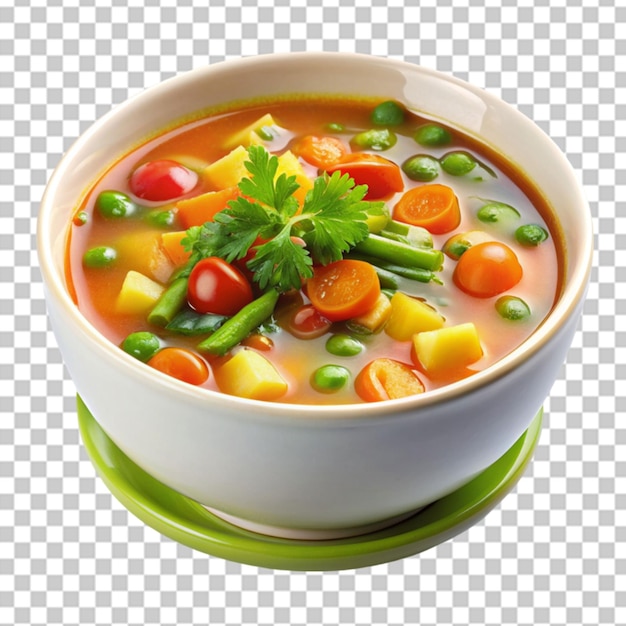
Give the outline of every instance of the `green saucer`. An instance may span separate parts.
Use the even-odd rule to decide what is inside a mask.
[[[404,558],[431,548],[461,533],[479,521],[511,491],[522,475],[531,458],[541,431],[542,411],[537,414],[528,429],[505,455],[460,489],[426,507],[405,521],[379,531],[351,538],[316,541],[281,539],[243,530],[219,519],[201,505],[166,486],[149,475],[122,453],[101,428],[79,397],[77,402],[80,431],[87,451],[97,471],[113,495],[132,513],[145,523],[169,538],[202,552],[228,560],[268,568],[295,570],[336,570],[361,568]]]

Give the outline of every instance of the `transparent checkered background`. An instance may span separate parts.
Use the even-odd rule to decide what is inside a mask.
[[[154,1],[0,0],[0,292],[0,625],[252,624],[262,625],[481,624],[613,625],[626,623],[626,332],[626,255],[626,5],[623,0],[464,0],[398,0]],[[354,51],[405,59],[471,81],[517,106],[553,137],[579,172],[594,214],[597,249],[585,315],[568,358],[545,406],[546,423],[534,462],[514,492],[481,523],[455,539],[415,557],[367,569],[326,573],[292,573],[244,566],[195,552],[159,535],[125,511],[96,476],[78,437],[74,390],[48,326],[35,249],[36,216],[44,185],[62,154],[85,128],[116,104],[167,77],[192,68],[242,56],[300,50]]]

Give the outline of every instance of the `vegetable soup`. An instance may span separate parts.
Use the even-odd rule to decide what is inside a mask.
[[[536,188],[500,156],[456,130],[417,116],[396,102],[312,97],[252,104],[197,120],[167,131],[121,158],[93,185],[73,217],[67,255],[67,276],[78,308],[110,341],[149,366],[194,385],[251,399],[316,404],[374,402],[423,393],[479,372],[517,347],[540,325],[553,306],[560,286],[561,243],[557,224]]]

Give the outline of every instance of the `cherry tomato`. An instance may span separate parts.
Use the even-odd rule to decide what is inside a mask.
[[[515,253],[507,245],[492,241],[478,244],[470,247],[461,255],[454,271],[453,278],[456,285],[464,292],[475,297],[488,298],[509,290],[521,280],[523,271]]]
[[[196,385],[201,385],[208,379],[209,375],[208,367],[204,360],[194,353],[187,349],[170,347],[161,350],[148,360],[147,364],[156,369],[173,377],[188,383]]]
[[[194,188],[198,181],[198,175],[177,162],[170,160],[157,160],[142,164],[132,174],[130,180],[130,188],[133,194],[140,198],[151,201],[166,201],[174,199],[186,194]]]
[[[287,326],[290,333],[301,339],[312,339],[324,335],[331,328],[331,322],[321,314],[312,305],[308,304],[297,308],[290,317]]]
[[[253,292],[250,284],[240,271],[219,257],[209,257],[198,262],[191,271],[188,284],[187,299],[190,306],[200,313],[212,313],[221,315],[232,316],[253,300]]]

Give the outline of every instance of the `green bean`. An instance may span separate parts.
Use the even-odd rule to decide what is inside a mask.
[[[440,146],[448,144],[451,142],[452,138],[450,134],[447,130],[436,124],[432,123],[421,125],[414,134],[414,140],[419,144],[425,146]]]
[[[381,103],[375,107],[371,114],[371,120],[373,124],[384,126],[393,126],[401,124],[404,122],[405,115],[404,108],[396,102],[389,100]]]
[[[186,301],[187,295],[188,276],[180,276],[173,280],[161,296],[151,311],[148,316],[148,322],[155,325],[164,327],[171,322]]]
[[[276,305],[279,295],[276,290],[271,289],[244,307],[237,313],[223,324],[220,328],[197,346],[198,350],[221,356],[225,354],[240,342],[272,314]]]
[[[325,393],[332,393],[339,390],[346,385],[350,377],[350,373],[348,369],[342,366],[329,364],[318,368],[313,374],[311,382],[313,387],[318,391]]]
[[[398,276],[424,283],[433,282],[441,283],[440,280],[433,271],[417,267],[410,267],[402,266],[390,261],[386,261],[382,259],[372,256],[355,253],[350,253],[344,258],[359,260],[367,262],[374,266],[380,279],[380,271],[393,277]],[[388,284],[383,285],[381,280],[381,287],[384,289],[397,289],[399,286],[396,279],[394,283],[391,279]]]
[[[92,268],[103,268],[112,264],[117,259],[117,253],[114,248],[107,246],[98,246],[88,250],[83,257],[83,262],[85,266]]]
[[[139,331],[129,334],[124,340],[121,347],[124,351],[141,361],[146,362],[160,349],[161,343],[158,337],[153,333],[146,331]]]
[[[384,237],[418,247],[433,248],[433,241],[432,236],[428,230],[422,227],[409,224],[393,220],[390,220],[379,234]]]
[[[435,271],[439,270],[442,266],[443,262],[443,253],[439,250],[416,247],[407,244],[382,237],[378,235],[370,234],[368,237],[356,245],[354,249],[358,253],[369,255],[407,267],[420,268]]]

